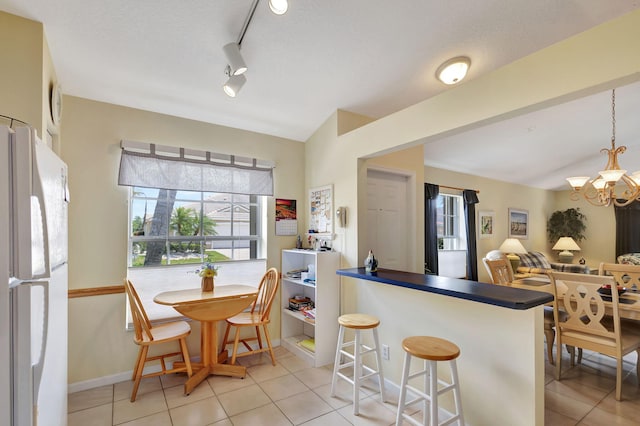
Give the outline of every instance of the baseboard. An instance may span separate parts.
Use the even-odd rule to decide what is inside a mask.
[[[119,373],[79,382],[72,383],[68,385],[68,392],[69,394],[96,388],[103,386],[110,385],[125,381],[131,380],[133,370]],[[145,369],[145,373],[157,372],[161,370],[160,365],[151,365]],[[272,340],[273,347],[280,346],[280,340]],[[243,346],[239,348],[238,353],[246,352],[247,350]],[[199,359],[198,357],[194,357],[194,361]],[[172,368],[169,365],[168,368]],[[256,344],[255,348],[257,348]]]

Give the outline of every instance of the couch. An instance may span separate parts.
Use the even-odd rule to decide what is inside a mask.
[[[525,254],[517,254],[520,258],[520,264],[517,270],[517,274],[545,274],[552,270],[562,272],[582,273],[589,274],[590,270],[588,266],[579,264],[571,264],[550,262],[544,254],[540,252],[529,252]]]
[[[622,255],[621,255],[617,257],[617,263],[622,264],[636,265],[640,265],[640,253],[630,253]]]

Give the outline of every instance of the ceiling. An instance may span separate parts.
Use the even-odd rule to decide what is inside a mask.
[[[260,1],[242,42],[242,54],[249,68],[246,83],[236,98],[228,98],[222,91],[226,61],[221,46],[238,39],[253,0],[0,0],[0,10],[43,22],[56,71],[65,94],[304,141],[338,108],[378,119],[449,89],[433,77],[437,66],[453,56],[466,55],[472,59],[469,80],[599,24],[640,8],[640,0],[448,0],[405,0],[398,2],[375,0],[291,0],[288,12],[280,17],[271,13],[266,0]],[[611,128],[609,92],[426,144],[425,161],[427,165],[554,190],[562,185],[558,177],[574,174],[567,160],[578,160],[590,175],[604,167],[605,159],[597,150],[609,144]],[[631,122],[639,111],[640,87],[636,85],[618,91],[618,141],[630,147],[620,162],[640,165],[640,128]]]

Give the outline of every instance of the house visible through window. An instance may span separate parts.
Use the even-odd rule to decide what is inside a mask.
[[[204,192],[181,191],[152,188],[132,187],[130,193],[128,256],[128,277],[138,291],[151,319],[159,319],[179,316],[172,308],[153,304],[153,297],[160,291],[200,287],[200,279],[195,272],[203,262],[212,262],[220,267],[215,282],[219,284],[247,284],[257,286],[266,269],[263,217],[265,196]]]
[[[464,278],[466,275],[467,243],[464,216],[464,209],[462,196],[450,194],[441,194],[437,197],[437,224],[438,246],[438,261],[439,275],[449,277]]]

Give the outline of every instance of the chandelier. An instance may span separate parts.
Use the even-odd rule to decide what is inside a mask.
[[[640,201],[640,171],[635,172],[630,176],[627,175],[627,170],[621,169],[618,162],[618,154],[623,154],[626,150],[626,146],[615,147],[615,131],[616,127],[615,112],[615,88],[612,91],[612,126],[611,149],[604,148],[599,152],[608,154],[608,160],[605,170],[599,172],[599,175],[595,178],[581,176],[579,177],[570,177],[566,179],[573,188],[570,198],[575,201],[579,200],[581,196],[593,205],[600,206],[608,206],[612,204],[616,206],[625,206],[635,201]]]

